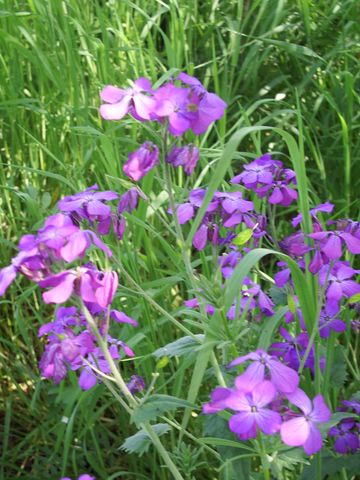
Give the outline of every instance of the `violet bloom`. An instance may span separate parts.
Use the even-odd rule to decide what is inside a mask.
[[[216,413],[223,410],[227,408],[226,400],[228,399],[232,392],[232,390],[228,388],[220,387],[216,387],[211,393],[211,401],[207,403],[203,404],[203,414],[211,414]]]
[[[281,357],[284,363],[293,369],[297,371],[299,368],[301,360],[305,352],[309,342],[309,338],[307,333],[301,333],[296,336],[292,336],[284,327],[280,327],[279,330],[280,334],[284,339],[286,341],[273,343],[270,347],[270,351],[273,356]],[[305,367],[312,368],[314,361],[314,348],[312,348],[305,363]]]
[[[292,257],[301,257],[310,251],[312,249],[307,245],[305,243],[305,237],[302,232],[298,232],[284,238],[283,240],[279,242],[279,245],[283,251]]]
[[[81,217],[91,220],[98,217],[110,216],[111,211],[110,207],[103,202],[114,200],[114,199],[118,198],[118,193],[111,191],[98,192],[98,186],[95,184],[94,186],[90,187],[84,191],[64,198],[58,202],[57,206],[60,211],[72,213],[74,212]]]
[[[159,148],[153,143],[148,141],[143,144],[135,151],[129,154],[127,162],[123,165],[123,170],[126,175],[134,181],[138,181],[142,178],[159,163]]]
[[[136,187],[133,187],[126,192],[120,197],[117,208],[117,212],[120,216],[122,213],[127,212],[131,213],[134,209],[135,210],[138,204],[139,198],[140,196],[145,199],[144,197]]]
[[[343,400],[342,403],[345,406],[349,409],[354,411],[357,415],[360,415],[360,402],[353,398],[354,399],[348,400]]]
[[[175,145],[166,158],[166,162],[171,164],[175,167],[183,166],[184,170],[187,175],[191,175],[194,170],[199,159],[199,149],[192,144],[181,147],[176,147]]]
[[[126,385],[129,390],[132,394],[143,391],[145,388],[145,383],[142,377],[138,375],[132,375],[129,381]]]
[[[351,254],[360,254],[360,239],[348,232],[338,231],[321,231],[307,235],[311,238],[318,242],[320,250],[331,260],[336,260],[340,258],[343,254],[342,249],[344,243]]]
[[[335,437],[334,447],[336,451],[341,454],[354,453],[358,450],[360,446],[359,437],[359,430],[354,420],[350,418],[341,421],[338,425],[331,428],[328,433],[328,437]]]
[[[319,273],[319,281],[321,286],[324,286],[327,280],[326,300],[327,304],[334,304],[338,305],[342,297],[349,298],[358,293],[360,293],[360,285],[353,280],[352,279],[353,276],[359,273],[359,271],[352,268],[345,262],[337,261],[329,273],[329,266],[323,266]]]
[[[157,102],[154,111],[161,119],[167,118],[169,123],[169,132],[175,136],[179,136],[189,129],[194,121],[198,118],[198,99],[190,99],[188,89],[178,87],[170,83],[169,83],[162,86],[154,92],[154,97]]]
[[[198,79],[183,72],[176,77],[186,85],[190,86],[191,94],[191,98],[198,106],[197,117],[191,124],[191,128],[196,135],[199,135],[205,132],[211,123],[221,118],[224,114],[225,109],[227,105],[220,97],[213,93],[209,93]]]
[[[321,228],[321,224],[319,222],[317,218],[317,215],[319,212],[330,213],[333,211],[334,205],[329,202],[325,202],[324,204],[320,204],[315,207],[312,209],[310,209],[310,214],[314,222],[313,224],[313,228]],[[302,215],[300,212],[297,216],[292,219],[291,223],[293,227],[297,227],[302,221]]]
[[[338,304],[333,302],[327,302],[324,309],[322,309],[320,313],[319,326],[319,331],[321,338],[328,338],[330,334],[331,330],[340,333],[346,331],[346,323],[340,319],[336,318],[339,312]]]
[[[84,266],[54,274],[39,282],[39,285],[43,288],[52,287],[48,291],[43,293],[43,299],[45,303],[56,303],[61,304],[68,300],[73,293],[81,297],[84,302],[96,303],[105,309],[111,302],[115,293],[118,283],[118,278],[116,272],[99,272],[92,268]]]
[[[299,382],[299,376],[297,372],[281,363],[273,357],[269,355],[263,350],[259,349],[244,356],[239,357],[232,361],[228,366],[231,367],[238,365],[248,360],[252,361],[244,373],[236,378],[235,383],[236,387],[240,390],[246,388],[250,385],[255,385],[261,382],[265,379],[265,370],[269,372],[271,381],[278,391],[282,393],[291,393],[297,389]]]
[[[229,421],[229,426],[230,430],[239,435],[241,439],[255,438],[257,435],[257,427],[263,432],[268,435],[276,433],[280,429],[281,423],[281,417],[279,413],[270,409],[265,407],[271,403],[275,398],[277,394],[275,387],[270,381],[264,381],[251,388],[251,391],[233,391],[224,401],[227,407],[239,413],[232,416]]]
[[[141,77],[135,81],[132,88],[122,89],[109,85],[104,88],[100,93],[101,99],[107,103],[100,106],[100,115],[106,120],[121,120],[128,112],[132,113],[135,118],[141,121],[150,120],[152,117],[156,103],[154,99],[151,95],[152,91],[151,83],[148,79]]]
[[[237,184],[242,183],[245,187],[254,191],[259,198],[263,198],[267,195],[269,203],[275,204],[279,204],[283,206],[289,206],[293,201],[297,199],[297,192],[289,186],[291,184],[296,185],[296,179],[295,172],[290,169],[284,169],[282,162],[272,159],[270,155],[266,154],[258,158],[249,164],[244,165],[244,171],[238,175],[231,179],[231,183]]]
[[[311,455],[319,451],[322,447],[323,442],[320,431],[317,427],[318,424],[330,421],[331,413],[324,400],[322,395],[317,395],[312,402],[302,390],[298,388],[295,392],[287,395],[288,400],[302,411],[303,415],[298,416],[282,423],[280,431],[282,440],[286,445],[293,446],[303,446],[305,453]]]

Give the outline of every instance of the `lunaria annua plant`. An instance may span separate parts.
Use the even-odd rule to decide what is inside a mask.
[[[125,192],[101,191],[97,185],[63,198],[38,231],[22,237],[10,266],[3,268],[0,274],[0,295],[20,274],[40,286],[44,303],[56,306],[53,320],[39,327],[39,337],[44,338],[44,351],[39,364],[41,375],[58,383],[65,379],[69,371],[77,371],[79,387],[86,391],[103,382],[141,431],[125,441],[124,449],[142,454],[152,442],[174,479],[188,478],[173,454],[167,451],[159,437],[173,427],[179,428],[181,442],[184,436],[196,440],[187,430],[191,412],[201,397],[203,416],[199,417],[212,437],[196,441],[221,460],[225,448],[248,442],[242,461],[248,468],[261,469],[264,479],[283,467],[296,446],[302,453],[292,457],[292,468],[301,468],[304,458],[316,454],[316,469],[321,472],[321,451],[325,445],[335,454],[353,454],[359,447],[359,405],[357,393],[338,404],[331,383],[336,345],[341,350],[341,335],[351,336],[360,330],[357,319],[360,287],[356,280],[359,271],[353,267],[353,256],[360,253],[360,225],[357,221],[333,217],[325,224],[322,217],[333,213],[333,205],[328,201],[309,210],[303,163],[294,161],[293,170],[268,152],[247,163],[226,183],[220,166],[210,184],[187,191],[174,187],[173,178],[181,167],[186,176],[193,176],[202,157],[201,143],[196,139],[225,114],[226,103],[214,93],[208,92],[199,80],[183,72],[155,89],[147,78],[139,78],[128,88],[106,86],[101,92],[100,115],[106,120],[119,121],[127,115],[140,128],[144,122],[154,134],[130,153],[122,171],[132,182],[138,182],[156,168],[160,185],[165,184],[168,202],[162,220],[176,237],[185,268],[188,294],[176,315],[165,311],[126,271],[119,255],[114,255],[109,245],[115,245],[126,236],[126,221],[141,200],[151,210],[151,201],[137,185]],[[123,340],[118,325],[127,325],[126,338],[132,328],[141,329],[141,318],[136,320],[120,308],[117,293],[119,280],[129,284],[156,310],[186,336],[158,350],[153,355],[183,356],[185,344],[189,357],[197,353],[187,400],[154,393],[154,381],[135,374],[127,375],[124,363],[136,354]],[[301,210],[291,221],[292,232],[283,238],[278,238],[276,211],[292,216],[297,203]],[[230,432],[216,431],[209,423],[209,415],[217,415],[220,421],[227,422]],[[185,407],[181,426],[165,416],[166,411]],[[219,385],[212,392],[208,403],[210,377],[205,378],[208,361]],[[259,266],[262,258],[272,254],[278,263],[264,262],[265,273]],[[193,318],[188,324],[177,319],[179,315]],[[147,446],[136,446],[138,433]],[[195,271],[191,256],[200,257]],[[152,424],[161,415],[166,424]],[[209,444],[222,447],[220,456]],[[78,480],[95,478],[83,473]],[[297,174],[302,175],[301,184],[297,184]]]

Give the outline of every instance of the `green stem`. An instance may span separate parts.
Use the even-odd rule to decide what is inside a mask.
[[[86,307],[83,305],[82,309],[87,321],[89,324],[97,339],[100,348],[109,365],[112,375],[113,375],[117,385],[124,396],[127,400],[131,407],[135,408],[138,406],[138,402],[134,396],[130,392],[108,349],[107,343],[103,338],[100,333],[94,320]],[[158,436],[150,424],[148,422],[144,423],[141,423],[140,426],[148,435],[150,439],[172,474],[175,480],[184,480],[168,453],[162,444]]]
[[[259,452],[261,459],[261,460],[263,471],[264,480],[271,480],[269,465],[269,463],[266,457],[266,451],[264,447],[262,438],[262,434],[259,430],[258,434]]]

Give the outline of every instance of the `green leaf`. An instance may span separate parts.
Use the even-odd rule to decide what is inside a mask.
[[[360,301],[360,293],[358,293],[352,296],[348,299],[348,303],[352,304],[353,303],[359,303]]]
[[[269,295],[276,306],[283,305],[287,305],[287,294],[284,288],[280,288],[276,286],[272,286],[269,290]]]
[[[166,356],[170,358],[177,356],[180,357],[186,354],[190,354],[194,352],[196,347],[198,347],[200,342],[202,342],[204,338],[204,334],[198,334],[194,335],[199,339],[199,343],[193,338],[189,336],[185,336],[175,341],[168,344],[167,345],[156,350],[153,354],[156,358],[160,358]]]
[[[249,228],[248,228],[239,233],[232,242],[234,244],[237,246],[242,246],[248,242],[252,236],[253,232],[253,230]]]
[[[145,431],[142,429],[135,434],[127,438],[120,448],[122,450],[124,450],[128,453],[136,453],[140,456],[147,452],[152,443],[151,439]],[[171,430],[168,424],[160,423],[151,426],[158,436],[162,436]]]
[[[159,394],[154,394],[137,407],[133,413],[131,419],[134,423],[138,425],[142,423],[146,423],[152,421],[158,417],[164,414],[165,412],[175,410],[179,408],[195,408],[195,406],[190,402],[186,400],[171,396]]]

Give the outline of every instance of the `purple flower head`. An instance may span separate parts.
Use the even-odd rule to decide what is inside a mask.
[[[328,433],[329,437],[335,437],[334,447],[336,451],[341,454],[354,453],[358,450],[360,446],[359,437],[359,431],[354,420],[350,418],[341,421],[338,425],[331,428]]]
[[[111,212],[110,207],[105,202],[113,200],[118,198],[118,193],[111,191],[107,191],[99,192],[97,184],[85,190],[74,195],[68,196],[59,201],[57,205],[58,209],[63,212],[74,213],[81,217],[89,220],[93,220],[109,216]]]
[[[247,188],[253,190],[266,186],[270,186],[273,182],[273,178],[276,168],[282,166],[282,163],[272,159],[270,154],[266,154],[258,158],[248,164],[244,165],[244,171],[230,180],[230,183],[237,184],[241,183]]]
[[[325,202],[324,204],[320,204],[310,210],[310,214],[313,220],[313,228],[316,229],[320,226],[321,228],[321,225],[317,219],[317,215],[319,212],[330,213],[333,211],[334,205],[329,202]],[[297,227],[302,221],[302,215],[300,212],[296,217],[295,216],[291,222],[291,223],[293,227]]]
[[[232,390],[227,388],[221,387],[216,387],[211,394],[211,401],[203,405],[203,414],[211,414],[216,413],[223,410],[227,408],[226,400],[232,394]]]
[[[273,204],[279,204],[283,206],[289,206],[293,201],[297,199],[297,191],[289,187],[290,184],[296,184],[295,172],[289,169],[283,169],[283,165],[281,161],[273,160],[269,154],[265,154],[252,162],[244,166],[244,171],[238,175],[231,179],[231,183],[237,184],[242,183],[245,187],[254,191],[260,199],[268,195],[268,201]]]
[[[359,273],[359,271],[352,268],[345,262],[337,261],[329,272],[329,267],[326,265],[321,268],[319,274],[319,281],[321,286],[324,286],[327,280],[326,299],[326,304],[333,304],[332,308],[339,308],[333,305],[338,305],[342,297],[349,298],[358,293],[360,293],[360,285],[353,280],[352,279],[353,276]]]
[[[128,383],[127,382],[127,387],[132,394],[143,391],[145,388],[145,383],[142,377],[138,375],[132,375]]]
[[[291,235],[283,239],[279,244],[283,251],[292,257],[301,257],[311,250],[309,246],[305,244],[305,238],[303,232],[299,232]]]
[[[340,333],[346,331],[346,323],[337,317],[339,312],[338,304],[335,302],[327,302],[324,309],[321,310],[320,314],[319,327],[319,331],[321,338],[328,338],[330,334],[331,330]]]
[[[143,77],[136,80],[132,88],[122,89],[109,85],[104,88],[100,94],[102,100],[107,103],[100,106],[100,115],[106,120],[120,120],[129,112],[137,119],[141,121],[150,120],[154,111],[156,103],[152,95],[151,81]]]
[[[139,191],[136,187],[133,187],[126,192],[120,197],[119,202],[117,207],[117,211],[118,215],[120,215],[125,212],[127,212],[131,213],[137,206],[139,197],[142,196]]]
[[[284,327],[280,327],[279,330],[280,334],[284,339],[286,341],[273,343],[270,347],[270,351],[272,355],[282,359],[283,362],[294,370],[298,371],[302,357],[305,353],[309,340],[308,334],[304,332],[296,336],[292,336]],[[314,368],[314,348],[313,346],[305,363],[305,368],[310,368],[312,372]]]
[[[230,430],[237,434],[242,439],[255,438],[257,434],[257,427],[266,434],[273,434],[280,430],[281,422],[281,417],[279,413],[270,409],[265,407],[271,403],[275,398],[277,394],[275,387],[271,382],[267,381],[262,382],[250,387],[250,391],[246,390],[241,390],[233,391],[224,401],[227,407],[235,411],[239,412],[231,417],[229,421],[229,426]]]
[[[355,399],[350,399],[352,400],[343,400],[342,403],[347,409],[351,411],[352,410],[358,415],[360,415],[360,402]]]
[[[317,452],[321,449],[323,444],[321,434],[317,427],[318,423],[323,423],[329,421],[331,413],[324,401],[322,395],[317,395],[312,402],[302,390],[298,388],[295,392],[287,395],[288,400],[302,411],[303,414],[282,423],[280,431],[282,440],[286,445],[293,446],[303,446],[305,453],[311,455]]]
[[[323,252],[329,259],[333,260],[337,260],[342,256],[343,252],[343,245],[345,244],[350,253],[355,254],[360,254],[360,239],[351,233],[344,231],[319,231],[308,235],[310,238],[314,239],[317,243],[321,252]]]
[[[198,106],[196,118],[191,123],[191,128],[196,135],[200,135],[206,131],[211,123],[221,118],[224,114],[225,109],[227,105],[222,99],[215,94],[208,92],[198,79],[183,72],[178,75],[178,79],[184,84],[190,87],[191,93],[190,97],[192,102],[193,102]]]
[[[176,167],[183,166],[184,170],[187,175],[191,175],[194,170],[199,159],[199,149],[192,144],[181,147],[174,146],[167,156],[166,161]]]
[[[278,391],[286,394],[295,391],[299,383],[299,376],[297,372],[281,363],[273,357],[269,355],[263,350],[259,349],[244,356],[239,357],[232,361],[228,366],[231,367],[238,365],[248,360],[252,361],[244,373],[236,378],[235,384],[238,389],[248,388],[249,385],[255,385],[261,382],[265,379],[265,370],[269,372],[271,381]]]
[[[153,143],[148,141],[143,144],[135,151],[129,154],[127,162],[123,165],[123,170],[126,175],[134,181],[138,181],[142,178],[151,170],[158,164],[159,158],[159,148]]]
[[[167,118],[169,125],[169,132],[175,136],[180,136],[191,127],[193,121],[194,123],[198,117],[199,102],[197,98],[190,98],[189,91],[188,89],[175,86],[174,84],[169,83],[162,86],[153,94],[156,101],[155,111],[156,115],[162,119]]]
[[[116,272],[99,272],[93,268],[86,267],[84,266],[58,273],[50,276],[38,283],[43,288],[51,287],[48,291],[43,293],[43,299],[45,303],[56,303],[61,304],[68,300],[73,293],[81,297],[84,302],[96,303],[105,309],[111,302],[115,293],[118,283],[118,278]]]

